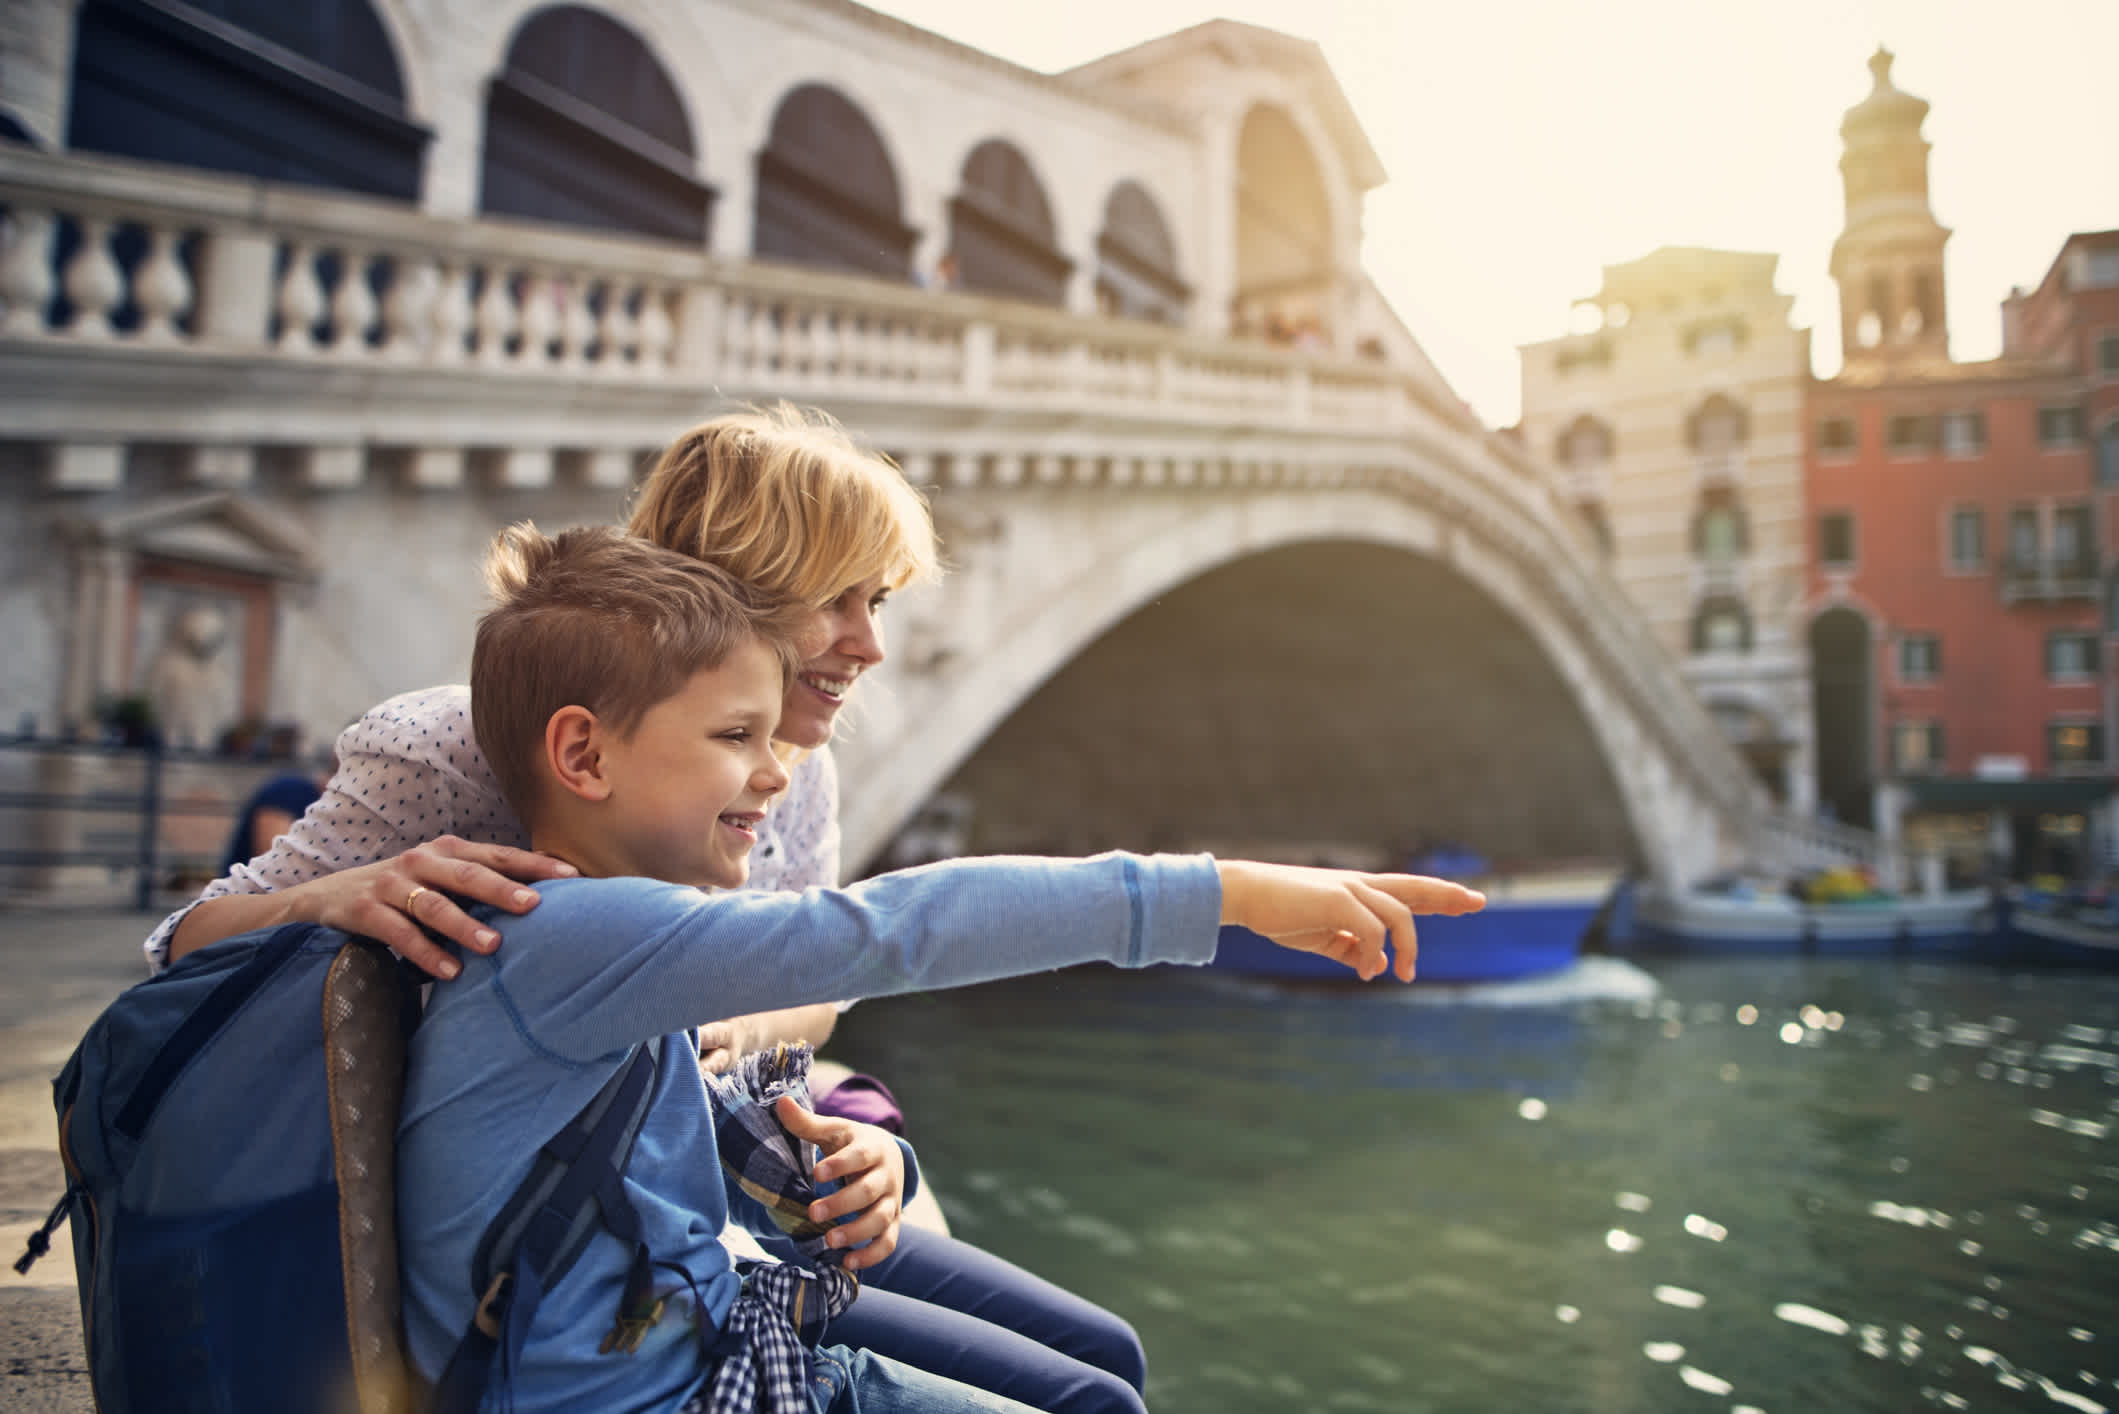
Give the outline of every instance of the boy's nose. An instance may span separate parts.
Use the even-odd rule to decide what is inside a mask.
[[[776,796],[785,791],[791,780],[791,773],[775,754],[768,752],[766,762],[762,764],[753,779],[753,789],[764,795]]]

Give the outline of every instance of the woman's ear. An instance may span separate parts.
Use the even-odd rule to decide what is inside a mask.
[[[570,705],[557,710],[548,720],[544,736],[545,765],[560,788],[584,800],[600,801],[608,797],[611,788],[602,761],[603,728],[595,714],[584,707]]]

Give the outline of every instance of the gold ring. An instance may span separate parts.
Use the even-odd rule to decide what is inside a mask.
[[[416,918],[414,907],[418,898],[422,895],[431,891],[425,886],[415,886],[408,894],[402,911],[408,916]]]

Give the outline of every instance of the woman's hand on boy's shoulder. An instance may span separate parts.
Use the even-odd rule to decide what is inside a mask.
[[[776,1114],[794,1136],[817,1145],[823,1156],[812,1172],[819,1184],[837,1179],[838,1190],[810,1204],[811,1221],[835,1224],[826,1240],[832,1248],[844,1250],[843,1267],[850,1272],[874,1266],[892,1253],[897,1245],[905,1188],[904,1150],[894,1136],[879,1127],[837,1117],[816,1115],[790,1097],[780,1099]]]
[[[385,860],[332,874],[283,890],[279,896],[300,917],[379,940],[426,974],[444,980],[456,975],[461,966],[435,936],[455,942],[472,951],[490,954],[499,944],[498,932],[468,915],[455,899],[486,903],[516,915],[530,911],[539,899],[528,883],[575,876],[573,865],[536,851],[442,836]]]
[[[1457,915],[1476,911],[1486,904],[1483,894],[1450,881],[1414,875],[1382,874],[1235,860],[1217,861],[1223,891],[1222,923],[1243,926],[1286,948],[1328,956],[1370,981],[1390,966],[1400,981],[1412,980],[1418,946],[1413,918],[1420,914]],[[1395,964],[1386,963],[1385,942],[1393,944]]]

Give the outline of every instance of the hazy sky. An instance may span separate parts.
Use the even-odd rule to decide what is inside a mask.
[[[1520,405],[1516,345],[1565,333],[1570,303],[1597,290],[1602,264],[1627,261],[1669,243],[1778,253],[1780,289],[1796,296],[1795,321],[1812,329],[1818,373],[1837,369],[1837,301],[1826,267],[1843,215],[1838,169],[1840,116],[1870,90],[1866,59],[1880,41],[1897,53],[1894,81],[1934,105],[1927,121],[1933,206],[1952,236],[1946,259],[1952,352],[1962,360],[1999,352],[1999,301],[2013,284],[2036,284],[2071,231],[2119,228],[2119,0],[1380,0],[867,0],[876,8],[1035,69],[1058,70],[1214,17],[1238,18],[1320,43],[1390,176],[1366,201],[1366,267],[1463,397],[1491,424],[1512,423]]]

